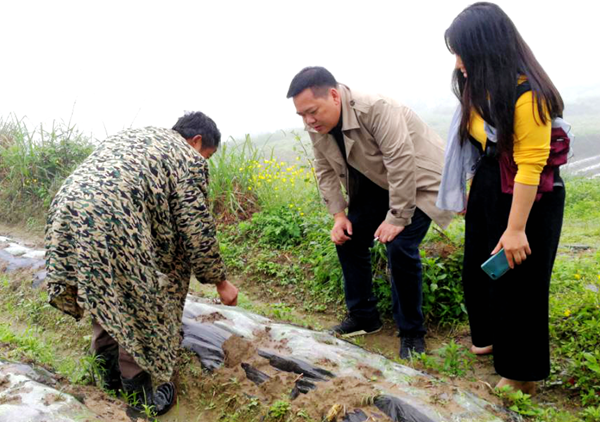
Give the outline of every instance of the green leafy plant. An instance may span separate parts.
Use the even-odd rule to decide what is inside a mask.
[[[290,411],[291,409],[291,405],[288,401],[284,400],[277,400],[270,406],[267,412],[266,420],[274,422],[283,421]]]
[[[594,407],[590,406],[582,411],[583,412],[580,412],[581,419],[585,422],[600,422],[600,406]]]
[[[442,361],[441,368],[442,372],[452,376],[464,376],[470,370],[471,370],[474,363],[474,358],[467,348],[456,343],[453,340],[435,352],[441,357]]]
[[[509,409],[521,415],[533,417],[543,415],[544,411],[531,400],[531,395],[524,393],[521,390],[513,391],[510,386],[505,386],[496,390],[499,397],[501,397],[506,403]]]

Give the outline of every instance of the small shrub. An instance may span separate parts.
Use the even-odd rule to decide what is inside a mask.
[[[288,207],[277,207],[279,208],[270,209],[254,214],[252,218],[252,225],[248,228],[252,230],[259,239],[259,241],[275,247],[283,247],[297,245],[301,240],[303,233],[301,222],[301,217],[297,211]]]

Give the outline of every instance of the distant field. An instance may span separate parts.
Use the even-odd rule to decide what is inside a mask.
[[[568,102],[565,107],[565,118],[572,126],[576,137],[572,147],[572,154],[569,164],[563,169],[566,173],[580,176],[593,177],[600,177],[600,97],[591,97]],[[289,162],[297,161],[298,157],[302,158],[306,155],[305,150],[312,157],[312,151],[308,135],[302,127],[288,130],[261,134],[251,136],[252,141],[263,153],[267,158],[275,157],[279,160]],[[415,110],[420,117],[424,121],[444,139],[446,138],[453,111],[452,107],[444,105],[432,107],[415,106]]]
[[[565,173],[572,175],[597,178],[600,177],[600,134],[596,135],[575,137],[572,150],[573,155],[569,160],[568,164],[564,166]]]

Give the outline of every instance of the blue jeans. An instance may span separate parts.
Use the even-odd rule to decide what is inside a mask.
[[[352,224],[353,232],[352,238],[336,248],[344,276],[345,299],[348,311],[351,316],[360,320],[379,319],[376,299],[372,290],[372,274],[370,249],[373,245],[375,231],[385,219],[389,206],[388,192],[380,188],[384,192],[379,192],[367,201],[351,202],[348,217]],[[426,334],[422,309],[422,267],[419,252],[419,246],[426,234],[431,223],[431,219],[417,207],[411,222],[394,240],[386,245],[388,261],[391,275],[391,288],[394,318],[402,337],[416,337]]]

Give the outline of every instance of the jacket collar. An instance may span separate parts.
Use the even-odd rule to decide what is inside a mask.
[[[356,104],[351,92],[350,88],[342,84],[338,84],[338,90],[341,94],[342,110],[341,114],[342,120],[342,131],[346,131],[354,129],[359,129],[360,125],[356,116],[355,107]]]

